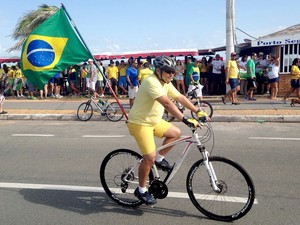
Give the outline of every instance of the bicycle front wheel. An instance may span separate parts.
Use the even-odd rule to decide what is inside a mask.
[[[111,102],[113,103],[109,103],[106,109],[106,117],[111,121],[115,122],[119,121],[123,118],[124,114],[120,106],[117,102]]]
[[[195,107],[196,106],[199,109],[207,113],[207,114],[211,119],[213,115],[213,108],[211,104],[209,102],[205,101],[197,101],[193,103]],[[191,114],[194,119],[198,119],[198,118],[196,114],[197,113],[195,113],[191,111]]]
[[[134,151],[126,149],[117,149],[108,154],[104,159],[100,167],[100,180],[104,190],[109,197],[114,201],[119,204],[123,206],[135,207],[144,203],[133,195],[135,189],[139,186],[138,179],[138,172],[140,161],[142,156]],[[153,174],[150,170],[149,178],[149,182],[153,180]]]
[[[92,105],[88,102],[83,102],[85,103],[80,104],[77,110],[77,116],[79,120],[83,121],[87,121],[92,117],[93,113],[93,109]]]
[[[186,184],[188,194],[195,207],[201,212],[210,218],[222,221],[231,221],[236,220],[246,215],[253,205],[255,197],[255,189],[251,178],[245,170],[238,164],[226,158],[215,156],[217,157],[209,157],[209,162],[211,163],[217,178],[217,185],[220,191],[214,191],[212,188],[211,182],[208,176],[206,168],[202,160],[197,161],[191,168],[188,174]]]

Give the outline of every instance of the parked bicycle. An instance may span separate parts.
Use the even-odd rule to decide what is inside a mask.
[[[212,126],[206,122],[199,131],[204,130],[204,135],[198,135],[197,128],[190,128],[193,136],[184,137],[158,148],[157,152],[167,147],[187,143],[181,154],[173,165],[172,170],[168,172],[162,181],[161,177],[155,164],[154,164],[147,180],[148,190],[155,198],[162,199],[166,198],[168,194],[168,185],[182,164],[187,155],[191,149],[199,151],[201,158],[192,165],[187,175],[186,182],[186,190],[191,201],[198,210],[210,218],[222,221],[231,221],[239,219],[244,216],[250,211],[255,199],[255,190],[253,182],[246,170],[239,164],[227,158],[216,156],[210,156],[210,153],[202,143],[213,136]],[[114,201],[122,206],[135,207],[144,203],[135,197],[133,193],[138,186],[138,169],[143,159],[141,155],[132,150],[126,149],[118,149],[109,153],[102,162],[100,168],[100,177],[101,183],[107,195]]]
[[[79,106],[77,110],[77,116],[79,120],[84,121],[88,121],[92,116],[94,112],[94,110],[93,106],[100,112],[102,116],[107,116],[108,120],[116,122],[121,120],[123,118],[124,114],[120,106],[117,102],[109,102],[109,99],[103,100],[103,98],[96,99],[92,95],[88,101],[81,104]],[[96,96],[99,97],[99,95]]]
[[[190,101],[198,108],[203,111],[205,111],[210,118],[212,118],[213,114],[213,109],[212,105],[208,102],[204,100],[200,100],[197,96],[197,90],[199,89],[199,85],[195,85],[195,88],[191,91],[187,93],[187,96]],[[173,115],[166,110],[164,112],[163,119],[169,122],[172,122],[175,118]],[[173,100],[174,103],[177,107],[182,113],[185,111],[185,107],[175,100]],[[196,114],[193,112],[191,112],[191,116],[195,119],[198,119]]]

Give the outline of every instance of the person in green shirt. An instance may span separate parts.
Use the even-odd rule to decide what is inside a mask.
[[[247,75],[250,78],[247,78],[248,82],[247,98],[249,101],[253,101],[257,100],[253,97],[253,93],[257,88],[256,84],[255,67],[255,59],[257,58],[257,54],[256,53],[252,53],[251,56],[252,57],[248,60],[246,65]]]

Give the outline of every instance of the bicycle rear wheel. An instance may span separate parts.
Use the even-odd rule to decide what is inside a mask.
[[[202,160],[197,161],[191,168],[188,174],[186,184],[188,194],[195,207],[201,212],[210,218],[222,221],[231,221],[239,219],[247,214],[253,205],[255,198],[255,189],[251,178],[245,170],[238,164],[226,158],[215,156],[217,157],[209,157],[209,161],[212,165],[217,178],[217,182],[220,192],[216,192],[212,188],[210,180],[208,177],[207,171]]]
[[[123,118],[124,114],[120,106],[117,102],[111,102],[113,103],[109,103],[106,109],[106,117],[111,121],[115,122],[119,121]]]
[[[213,114],[213,108],[211,104],[209,102],[205,101],[197,101],[193,103],[194,105],[195,106],[203,111],[205,111],[210,118],[212,118]],[[194,119],[198,119],[197,115],[195,115],[197,114],[191,111],[191,114]]]
[[[117,149],[108,154],[104,159],[101,164],[100,169],[100,180],[103,187],[107,195],[114,201],[119,204],[123,206],[135,207],[140,205],[144,203],[144,202],[136,198],[133,193],[138,186],[138,176],[139,162],[142,156],[134,151],[126,149]],[[153,174],[150,170],[149,178],[149,182],[153,180]],[[126,174],[127,176],[126,181],[125,178]]]
[[[93,109],[92,105],[88,102],[83,102],[85,103],[80,104],[77,110],[77,116],[79,120],[83,121],[87,121],[92,117],[93,113]]]

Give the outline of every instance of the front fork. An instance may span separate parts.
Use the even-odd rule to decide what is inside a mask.
[[[210,182],[214,191],[220,193],[221,191],[217,184],[218,184],[217,177],[213,168],[212,164],[209,160],[209,154],[207,150],[206,150],[204,146],[200,145],[198,148],[203,157],[203,162],[206,168],[208,175],[210,179]]]

